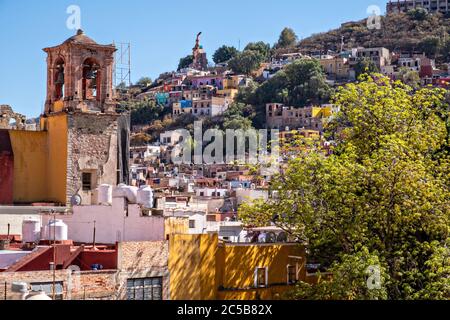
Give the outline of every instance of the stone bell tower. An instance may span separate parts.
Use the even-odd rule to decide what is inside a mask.
[[[129,121],[129,115],[116,113],[116,102],[113,85],[114,54],[116,50],[115,45],[100,45],[84,34],[83,30],[78,30],[76,34],[57,46],[42,49],[47,53],[47,94],[44,113],[41,118],[41,129],[48,132],[49,159],[48,176],[56,182],[49,184],[51,194],[64,194],[57,197],[61,199],[64,195],[67,204],[92,204],[97,186],[103,184],[116,185],[120,183],[128,183]]]
[[[68,39],[60,45],[53,47],[42,49],[48,54],[47,63],[47,93],[45,109],[46,114],[61,111],[98,111],[108,113],[113,113],[115,105],[114,101],[112,81],[113,77],[114,55],[116,49],[114,45],[100,45],[84,34],[83,30],[78,30],[76,35]]]

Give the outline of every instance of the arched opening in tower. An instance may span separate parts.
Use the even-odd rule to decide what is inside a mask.
[[[89,58],[84,61],[83,66],[82,91],[83,100],[100,100],[100,94],[101,84],[100,86],[101,80],[100,67],[93,58]]]
[[[55,97],[55,101],[62,100],[64,99],[64,93],[65,75],[64,71],[65,65],[65,61],[61,58],[60,58],[56,61],[54,71],[55,69],[54,76],[54,83],[55,91],[54,89]]]

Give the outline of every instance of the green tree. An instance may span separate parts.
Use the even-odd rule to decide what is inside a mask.
[[[280,35],[279,39],[276,46],[279,48],[284,48],[293,46],[297,43],[298,39],[298,38],[293,29],[289,28],[284,28]]]
[[[369,289],[367,285],[367,277],[369,268],[380,265],[380,261],[377,255],[371,254],[367,248],[362,248],[350,255],[343,255],[339,261],[333,264],[329,270],[333,275],[333,279],[331,282],[323,273],[320,277],[318,284],[312,285],[303,282],[299,284],[297,290],[291,292],[289,298],[303,300],[383,300],[387,299],[387,292],[385,287],[382,287]],[[385,267],[380,270],[380,282],[384,283],[389,279]]]
[[[231,46],[225,46],[225,45],[216,50],[216,51],[213,56],[213,61],[217,64],[229,61],[230,60],[235,57],[238,53],[238,51],[235,47]]]
[[[259,55],[261,62],[262,62],[268,59],[270,54],[270,48],[271,50],[270,44],[265,43],[261,41],[257,42],[254,42],[250,43],[245,47],[244,51],[251,51],[255,52]]]
[[[223,129],[232,129],[237,130],[239,129],[248,130],[253,128],[252,124],[252,120],[255,115],[254,109],[251,105],[247,105],[242,103],[238,103],[234,102],[236,103],[231,104],[224,114]]]
[[[232,59],[229,61],[228,65],[231,69],[231,70],[237,74],[244,74],[249,76],[252,72],[258,69],[262,61],[260,54],[254,51],[249,50],[238,54]]]
[[[180,59],[179,64],[177,69],[178,71],[185,68],[189,67],[193,62],[193,56],[191,55],[189,55],[185,57]]]
[[[441,49],[441,53],[445,61],[450,61],[450,40],[448,37],[446,41],[442,46]]]
[[[404,83],[408,85],[414,89],[418,89],[421,85],[421,81],[420,76],[418,72],[405,67],[404,68],[400,68],[399,73],[399,77],[402,81]]]
[[[358,79],[361,75],[366,74],[371,74],[380,72],[380,71],[375,63],[369,58],[364,58],[357,63],[354,68],[356,76]]]
[[[450,299],[450,157],[448,151],[449,123],[449,106],[445,102],[445,90],[428,87],[415,91],[399,81],[394,82],[381,75],[363,76],[360,82],[346,85],[335,94],[333,102],[341,110],[334,121],[339,130],[334,133],[337,144],[331,156],[325,156],[319,144],[297,154],[289,163],[283,174],[273,178],[271,189],[278,194],[268,201],[257,201],[241,206],[239,214],[246,224],[258,226],[274,224],[284,229],[304,245],[310,254],[309,261],[319,261],[334,273],[332,279],[313,289],[303,284],[298,287],[296,296],[320,299]],[[381,274],[381,289],[377,292],[368,291],[363,272],[367,265],[378,266]]]
[[[229,129],[236,130],[241,130],[239,129],[245,130],[243,131],[248,130],[252,128],[252,121],[249,119],[239,115],[232,115],[234,116],[227,117],[224,121],[223,126],[225,130]]]
[[[428,15],[428,11],[426,9],[422,8],[417,8],[415,9],[409,10],[407,13],[411,18],[418,21],[422,21],[426,19]]]
[[[140,78],[136,84],[137,85],[143,88],[149,87],[152,83],[152,82],[151,78],[147,77],[144,77]]]
[[[317,60],[307,59],[299,59],[286,67],[284,70],[280,71],[273,77],[261,85],[256,91],[256,95],[258,98],[258,104],[264,104],[274,102],[284,103],[295,106],[305,106],[309,104],[318,103],[316,104],[327,102],[331,93],[331,87],[327,84],[325,74],[320,64]]]
[[[419,50],[423,51],[428,57],[435,57],[438,52],[439,52],[440,48],[441,41],[439,37],[435,36],[426,36],[419,44]]]
[[[148,124],[156,119],[161,118],[169,112],[168,108],[158,105],[152,100],[135,100],[133,99],[128,101],[124,101],[120,103],[122,107],[131,112],[131,125],[141,125]]]

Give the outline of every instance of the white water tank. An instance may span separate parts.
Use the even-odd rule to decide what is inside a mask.
[[[40,220],[36,219],[24,219],[22,223],[22,238],[23,242],[28,243],[32,243],[36,242],[40,240],[40,235],[41,225]]]
[[[54,219],[50,220],[46,229],[47,229],[47,239],[45,240],[52,240],[61,241],[68,240],[68,226],[61,220],[52,220]]]
[[[112,204],[112,186],[107,184],[103,184],[98,187],[98,204],[103,205],[108,205]]]
[[[150,186],[142,186],[137,192],[137,203],[148,209],[153,208],[153,192]]]
[[[115,187],[113,194],[113,197],[122,197],[127,199],[129,203],[134,204],[138,203],[137,202],[137,193],[138,189],[137,187],[129,186],[123,184],[119,184],[116,189]]]
[[[40,301],[53,300],[43,291],[39,291],[37,292],[32,292],[28,294],[25,298],[25,300],[31,300],[29,301],[35,300]]]

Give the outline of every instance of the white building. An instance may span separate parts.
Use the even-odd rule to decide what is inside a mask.
[[[92,243],[93,239],[94,225],[95,222],[96,243],[107,244],[112,244],[117,242],[132,241],[159,241],[164,240],[164,217],[161,215],[154,216],[150,215],[150,211],[144,212],[139,204],[133,204],[126,198],[122,196],[116,196],[112,198],[112,205],[100,205],[74,206],[71,214],[59,215],[56,218],[63,221],[68,227],[68,239],[72,240],[79,243]],[[53,219],[53,215],[42,214],[42,225],[46,225]]]
[[[228,195],[228,191],[227,189],[209,188],[201,188],[196,190],[196,195],[199,197],[208,197],[219,198],[224,197]]]
[[[160,134],[160,142],[162,145],[169,146],[174,146],[178,144],[178,143],[182,141],[182,135],[177,131],[167,131],[165,132]]]

